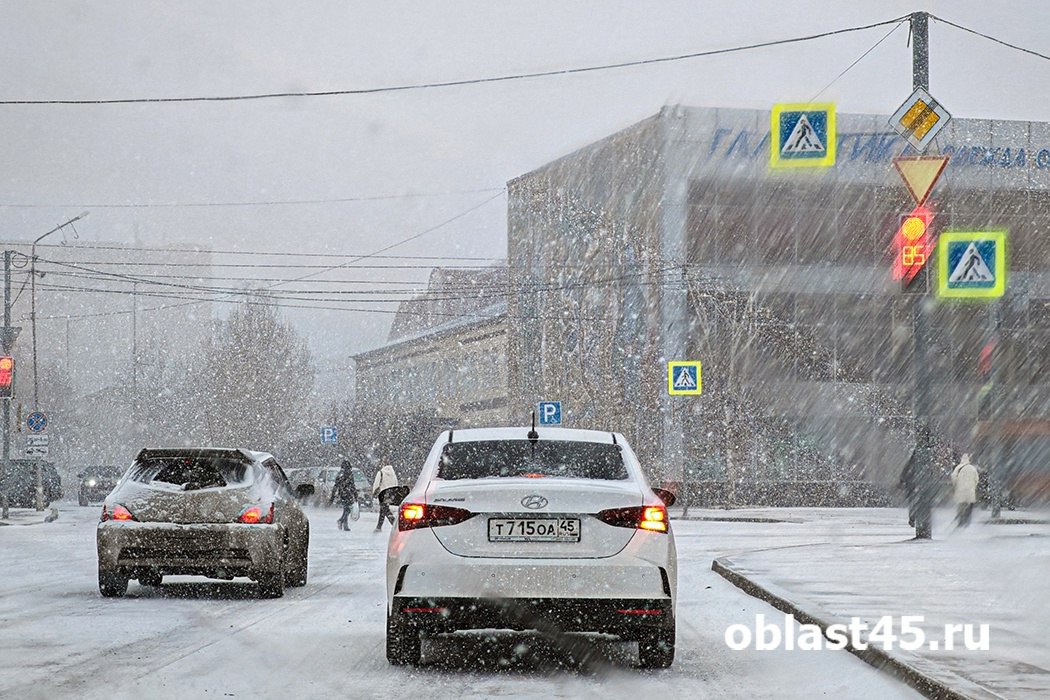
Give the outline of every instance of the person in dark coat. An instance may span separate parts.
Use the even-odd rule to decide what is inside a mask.
[[[928,451],[923,453],[925,446],[921,441],[913,450],[900,478],[899,484],[905,494],[908,504],[909,525],[916,528],[916,539],[929,539],[932,534],[932,511],[938,486]]]
[[[338,497],[343,507],[343,512],[337,522],[339,529],[349,531],[348,518],[352,510],[353,505],[358,501],[359,495],[353,476],[351,463],[345,459],[341,465],[341,469],[335,480],[330,498],[330,505]]]

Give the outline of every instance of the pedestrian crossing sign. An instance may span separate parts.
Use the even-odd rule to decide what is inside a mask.
[[[672,361],[667,363],[668,371],[668,391],[670,395],[699,395],[702,389],[701,362],[697,361]]]
[[[943,232],[938,240],[938,296],[949,298],[998,298],[1004,294],[1006,281],[1006,231],[992,231],[988,232]]]
[[[826,103],[806,104],[778,104],[773,106],[771,118],[771,159],[770,164],[772,168],[794,167],[824,167],[834,165],[836,150],[836,128],[834,104]]]

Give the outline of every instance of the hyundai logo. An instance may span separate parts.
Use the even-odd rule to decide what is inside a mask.
[[[524,497],[521,501],[521,505],[527,508],[534,510],[544,508],[548,505],[548,499],[542,496],[535,494]]]

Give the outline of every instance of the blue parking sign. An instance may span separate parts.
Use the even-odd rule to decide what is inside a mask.
[[[539,421],[540,425],[561,425],[561,405],[560,401],[547,401],[538,403]]]
[[[333,444],[337,443],[337,428],[334,426],[322,426],[320,429],[320,436],[322,444]]]

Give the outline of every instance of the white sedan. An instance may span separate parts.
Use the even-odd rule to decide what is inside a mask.
[[[415,484],[399,507],[398,525],[389,540],[387,564],[388,609],[386,651],[390,664],[419,664],[423,637],[462,630],[497,629],[603,633],[638,642],[640,666],[661,669],[673,663],[675,645],[676,551],[666,507],[674,500],[670,492],[649,487],[638,459],[622,435],[614,432],[521,427],[446,431],[438,437]]]

